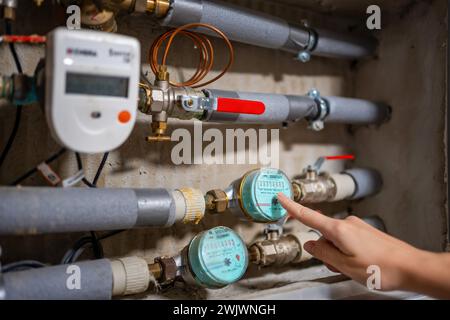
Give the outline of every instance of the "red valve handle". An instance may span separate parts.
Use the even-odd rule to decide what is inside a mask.
[[[355,156],[353,155],[341,155],[339,156],[333,156],[325,157],[326,160],[355,160]]]
[[[260,115],[264,114],[265,110],[265,105],[263,102],[237,99],[219,97],[217,100],[217,111],[223,113],[249,114],[254,115]]]
[[[31,35],[4,35],[0,37],[2,42],[11,43],[34,43],[39,44],[46,43],[46,38],[45,36]]]

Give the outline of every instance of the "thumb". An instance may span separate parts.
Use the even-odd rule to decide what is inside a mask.
[[[310,241],[304,244],[304,249],[317,259],[325,263],[326,264],[331,265],[340,270],[342,270],[341,268],[344,264],[346,256],[341,252],[332,244],[324,238],[322,238],[317,241]]]

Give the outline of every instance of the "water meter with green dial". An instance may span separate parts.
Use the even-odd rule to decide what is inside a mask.
[[[182,252],[181,256],[182,262],[182,277],[188,283],[212,289],[221,288],[236,282],[242,278],[248,266],[248,254],[247,247],[239,235],[232,230],[226,227],[217,227],[201,233],[194,237],[189,244]]]
[[[282,219],[287,215],[286,211],[277,200],[277,196],[280,192],[292,199],[293,197],[293,191],[291,182],[284,172],[278,169],[266,168],[251,171],[235,182],[225,191],[229,200],[228,209],[233,213],[238,216],[254,222],[265,223],[271,223],[276,222]]]

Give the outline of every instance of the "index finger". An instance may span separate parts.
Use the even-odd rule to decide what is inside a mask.
[[[282,206],[287,210],[290,215],[301,222],[307,226],[312,228],[322,233],[325,237],[329,239],[330,232],[333,226],[336,221],[333,219],[313,210],[303,206],[295,202],[284,195],[283,193],[278,194],[278,199]]]

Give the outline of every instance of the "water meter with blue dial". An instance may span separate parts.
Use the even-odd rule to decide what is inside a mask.
[[[236,282],[242,278],[246,271],[248,266],[248,254],[247,247],[239,235],[229,228],[220,226],[201,233],[194,237],[186,248],[182,251],[183,269],[182,276],[186,282],[203,287],[214,289],[219,289]]]
[[[236,215],[244,219],[260,223],[271,223],[276,222],[286,217],[287,212],[277,200],[277,196],[280,192],[292,199],[293,197],[293,190],[291,182],[284,172],[278,169],[268,168],[263,168],[248,172],[241,178],[232,183],[231,186],[224,190],[224,196],[227,200],[227,209]]]

